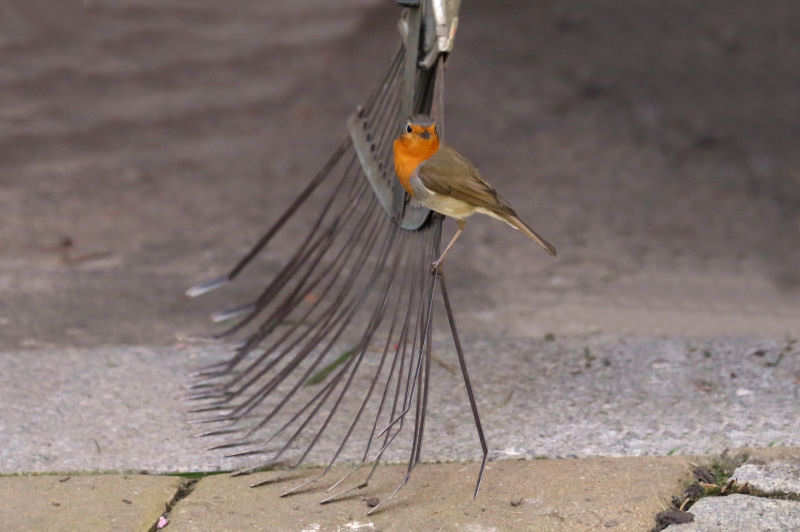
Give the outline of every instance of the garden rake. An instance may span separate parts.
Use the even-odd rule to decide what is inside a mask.
[[[339,444],[323,471],[283,494],[297,493],[328,473],[350,442],[360,440],[364,447],[351,471],[328,488],[329,494],[322,502],[329,502],[367,486],[384,454],[409,424],[411,437],[406,474],[391,496],[369,512],[375,511],[407,483],[412,471],[420,461],[430,385],[433,303],[438,286],[441,293],[483,453],[474,495],[478,493],[487,457],[487,448],[443,274],[429,266],[439,253],[443,217],[409,201],[394,175],[391,144],[408,117],[420,113],[433,115],[443,133],[444,63],[453,46],[460,0],[397,0],[404,8],[399,24],[401,44],[386,73],[366,102],[346,121],[347,134],[324,166],[269,230],[226,276],[190,288],[186,293],[193,298],[231,282],[302,209],[317,209],[311,228],[276,275],[253,301],[212,315],[214,322],[233,322],[216,337],[247,331],[243,340],[227,359],[199,370],[190,397],[200,403],[192,412],[206,416],[197,422],[210,425],[204,436],[226,437],[226,442],[213,448],[228,450],[230,456],[262,456],[266,461],[239,472],[246,473],[285,463],[295,468],[307,458],[326,431],[339,430]],[[367,476],[348,490],[335,491],[352,474],[371,463]]]

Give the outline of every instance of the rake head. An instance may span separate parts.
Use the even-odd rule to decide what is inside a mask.
[[[366,486],[385,452],[405,434],[409,436],[407,476],[420,460],[429,387],[433,297],[437,286],[441,287],[484,450],[484,463],[486,450],[441,273],[432,273],[430,263],[438,256],[443,218],[407,202],[395,179],[392,158],[392,142],[412,110],[442,114],[434,94],[442,95],[443,63],[440,59],[423,75],[416,75],[422,16],[418,8],[406,12],[405,44],[395,55],[383,79],[364,104],[347,121],[348,134],[323,167],[275,223],[226,276],[189,288],[187,295],[194,297],[219,288],[234,280],[302,210],[316,213],[310,228],[266,287],[253,300],[213,314],[212,320],[229,324],[217,337],[243,336],[243,342],[224,360],[197,371],[191,391],[196,423],[204,427],[203,435],[227,439],[217,447],[232,456],[249,457],[247,472],[284,462],[296,467],[312,454],[324,433],[338,442],[322,475],[344,456],[359,465],[372,464],[366,479],[350,489]],[[315,477],[284,493],[297,492],[320,477]],[[322,502],[332,501],[342,494],[333,494]]]

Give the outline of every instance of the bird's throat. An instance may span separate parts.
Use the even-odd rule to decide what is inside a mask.
[[[393,147],[395,170],[398,180],[412,198],[414,193],[410,183],[410,179],[419,165],[433,155],[439,148],[438,138],[431,142],[416,142],[400,137],[394,141]]]

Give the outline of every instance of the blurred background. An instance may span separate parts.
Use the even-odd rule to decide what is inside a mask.
[[[447,72],[447,140],[473,161],[527,222],[559,248],[554,260],[522,235],[490,219],[473,219],[446,261],[448,282],[490,445],[501,456],[707,453],[742,445],[798,445],[800,377],[800,149],[800,4],[794,1],[690,0],[498,1],[464,0],[458,34]],[[187,287],[227,271],[285,209],[345,135],[345,120],[384,72],[399,43],[396,22],[401,10],[390,0],[229,1],[191,0],[3,0],[0,4],[0,430],[9,437],[0,450],[0,472],[105,469],[192,470],[228,467],[185,425],[183,390],[190,367],[222,357],[229,348],[201,342],[210,312],[249,300],[281,266],[309,227],[319,203],[301,213],[234,285],[194,301],[183,296]],[[478,447],[461,383],[444,320],[438,317],[426,459],[475,458]],[[318,455],[330,457],[332,437]]]
[[[531,225],[558,246],[559,258],[552,260],[524,238],[489,219],[472,222],[447,264],[460,318],[469,333],[514,336],[608,332],[624,334],[783,335],[797,330],[800,316],[800,39],[800,5],[788,0],[759,5],[746,1],[504,1],[464,1],[455,51],[448,63],[447,140],[470,157]],[[189,303],[182,294],[186,286],[226,270],[271,223],[321,165],[344,133],[344,120],[379,77],[399,42],[395,23],[400,9],[391,0],[292,1],[122,0],[3,1],[0,10],[0,344],[3,349],[114,344],[167,344],[205,329],[207,313],[223,304],[217,296]],[[225,295],[227,301],[252,292],[280,262],[282,248],[306,230],[302,225],[270,251],[262,266]]]

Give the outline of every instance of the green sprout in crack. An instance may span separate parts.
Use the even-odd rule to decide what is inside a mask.
[[[350,348],[330,363],[315,373],[306,381],[305,386],[312,386],[323,382],[328,376],[332,372],[338,367],[344,363],[358,352],[358,348]]]

